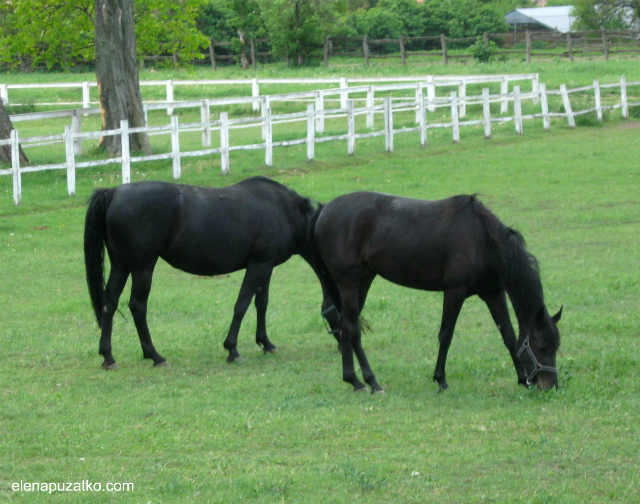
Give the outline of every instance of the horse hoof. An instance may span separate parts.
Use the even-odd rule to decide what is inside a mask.
[[[156,363],[154,363],[153,367],[156,368],[169,368],[171,367],[168,361],[165,361],[167,360]]]
[[[229,355],[226,359],[227,362],[231,364],[237,362],[241,360],[241,357],[238,355]]]
[[[117,365],[118,364],[114,362],[110,364],[103,363],[102,366],[103,369],[108,370],[115,371],[119,370],[119,366]]]
[[[386,394],[385,390],[381,388],[376,388],[378,389],[372,389],[371,392],[372,395],[377,395],[375,394],[384,395]]]
[[[267,354],[268,353],[274,354],[278,352],[278,351],[277,347],[274,346],[270,348],[263,348],[263,353]]]

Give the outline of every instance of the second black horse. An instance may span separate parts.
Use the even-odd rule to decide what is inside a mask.
[[[438,201],[424,201],[371,192],[357,192],[340,196],[323,207],[314,228],[315,239],[322,261],[327,283],[338,311],[344,380],[358,390],[366,387],[356,376],[353,357],[354,351],[361,366],[364,379],[374,393],[382,391],[369,364],[361,343],[360,317],[370,286],[377,275],[397,284],[418,289],[444,292],[443,314],[439,336],[440,346],[434,377],[441,390],[446,389],[445,364],[457,319],[465,300],[472,295],[478,295],[487,305],[514,363],[519,382],[527,386],[535,383],[543,389],[558,385],[555,358],[560,342],[557,324],[561,316],[561,310],[551,318],[544,303],[542,286],[536,260],[525,248],[525,243],[520,233],[506,226],[474,196],[460,196]],[[509,316],[506,294],[511,299],[521,334],[517,340]]]

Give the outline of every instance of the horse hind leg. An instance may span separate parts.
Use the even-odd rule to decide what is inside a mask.
[[[147,304],[152,282],[153,268],[148,269],[139,270],[132,273],[132,284],[131,295],[129,305],[139,337],[143,353],[144,358],[152,359],[155,367],[168,367],[169,365],[165,358],[158,354],[153,344],[147,322]]]
[[[115,361],[112,354],[111,341],[113,322],[113,318],[118,306],[118,302],[126,283],[129,273],[127,270],[117,265],[112,264],[111,270],[109,276],[102,299],[101,336],[99,346],[99,354],[103,356],[104,360],[102,368],[108,370],[117,370],[118,366]]]
[[[264,353],[268,353],[276,352],[277,348],[268,338],[266,328],[266,315],[268,304],[270,282],[272,271],[269,271],[267,280],[260,286],[257,289],[255,297],[255,304],[257,316],[256,343],[263,348]]]
[[[237,300],[234,307],[234,313],[230,327],[226,338],[224,342],[224,347],[229,353],[227,358],[227,362],[234,362],[239,356],[237,349],[237,340],[240,326],[253,297],[261,286],[268,286],[273,268],[271,264],[261,263],[250,263],[247,267]],[[262,342],[268,342],[271,347],[275,348],[267,338],[265,329]],[[265,317],[266,319],[266,304],[264,304]]]
[[[359,319],[360,311],[358,305],[358,290],[356,286],[348,287],[340,287],[340,294],[342,302],[342,309],[339,320],[340,332],[340,346],[342,354],[343,374],[343,380],[353,386],[354,391],[366,390],[366,385],[361,382],[356,375],[353,356],[355,349],[361,352],[358,356],[359,360],[364,355],[360,343],[360,328]],[[369,371],[371,371],[365,356],[364,361]],[[372,378],[369,374],[368,378]]]

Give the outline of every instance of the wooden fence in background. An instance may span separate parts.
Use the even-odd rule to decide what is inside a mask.
[[[529,31],[502,33],[484,33],[482,38],[484,45],[488,47],[490,41],[496,42],[495,58],[508,55],[522,55],[528,63],[538,57],[562,57],[574,61],[575,57],[600,54],[607,60],[612,54],[633,53],[640,53],[640,30],[609,30],[603,29],[595,31],[577,31],[564,34],[552,31]],[[318,52],[321,52],[324,65],[329,67],[331,58],[337,56],[359,58],[368,66],[371,60],[388,58],[399,59],[404,66],[409,58],[415,59],[428,57],[441,59],[446,66],[452,58],[473,58],[473,52],[469,49],[478,41],[477,37],[454,38],[441,34],[436,36],[404,37],[381,39],[370,39],[367,35],[355,37],[326,37],[322,46],[318,46]],[[233,42],[211,40],[208,59],[213,69],[217,69],[218,63],[224,61],[235,63],[241,60],[241,55],[232,50]],[[276,57],[268,50],[257,51],[256,47],[271,45],[267,39],[251,39],[245,48],[246,58],[255,70],[259,61],[272,61]]]

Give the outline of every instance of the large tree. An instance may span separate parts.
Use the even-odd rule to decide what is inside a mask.
[[[119,129],[121,120],[127,119],[131,128],[145,126],[145,119],[140,91],[136,49],[136,40],[134,24],[132,0],[95,0],[95,34],[96,56],[96,75],[99,90],[103,130]],[[133,151],[151,152],[147,133],[138,133],[130,135],[130,146]],[[99,145],[112,155],[119,155],[121,151],[120,136],[103,136]]]
[[[10,138],[11,131],[13,128],[9,114],[1,98],[0,100],[0,139],[4,140]],[[0,146],[0,164],[10,164],[12,160],[11,153],[11,146]],[[21,147],[19,151],[20,163],[23,166],[29,163],[29,162]]]

